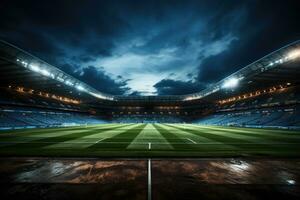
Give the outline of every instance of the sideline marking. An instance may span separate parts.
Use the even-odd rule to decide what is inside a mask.
[[[148,148],[150,151],[151,147],[151,143],[148,143]]]

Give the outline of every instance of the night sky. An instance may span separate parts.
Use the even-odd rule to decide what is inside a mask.
[[[300,38],[300,0],[263,1],[253,0],[246,1],[238,0],[203,0],[193,1],[185,0],[179,1],[121,0],[117,1],[65,0],[34,1],[26,0],[1,0],[0,7],[0,39],[7,41],[29,52],[85,82],[102,92],[119,95],[173,95],[197,92],[267,54],[279,48]]]

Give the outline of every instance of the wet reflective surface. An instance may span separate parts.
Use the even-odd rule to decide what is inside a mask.
[[[213,160],[187,160],[181,161],[177,160],[152,162],[153,199],[265,199],[269,198],[290,199],[300,199],[300,160],[268,160],[264,159],[258,160],[232,159],[215,159]]]
[[[182,160],[178,159],[174,160],[168,159],[156,159],[151,161],[151,189],[152,199],[265,199],[269,198],[282,199],[300,199],[300,159],[188,159]],[[0,171],[1,199],[147,199],[148,176],[147,159],[141,160],[108,160],[86,159],[48,159],[26,158],[2,158],[0,161]]]
[[[147,199],[147,174],[146,161],[115,160],[111,161],[105,160],[101,161],[97,160],[70,160],[26,159],[11,159],[7,160],[3,159],[0,162],[0,174],[1,192],[5,199]]]

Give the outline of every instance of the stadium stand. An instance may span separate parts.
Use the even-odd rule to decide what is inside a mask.
[[[23,128],[47,127],[68,126],[81,125],[86,124],[97,124],[106,123],[106,121],[98,118],[92,115],[75,113],[67,112],[58,112],[60,111],[34,109],[34,108],[30,109],[26,108],[11,108],[9,109],[0,109],[0,129]]]
[[[231,98],[227,99],[227,102],[223,100],[220,101],[214,114],[205,117],[195,121],[195,123],[209,125],[232,126],[260,127],[285,128],[298,129],[300,126],[300,102],[299,95],[297,87],[292,87],[288,88],[283,88],[273,92],[264,94],[242,99],[236,98]],[[229,101],[229,99],[237,99],[235,100]]]
[[[269,108],[271,109],[255,110],[240,112],[219,113],[200,119],[195,123],[208,125],[233,126],[259,127],[265,127],[282,128],[286,127],[287,128],[296,128],[300,127],[300,113],[299,108],[287,108],[277,109]]]
[[[192,123],[216,125],[262,127],[299,128],[299,111],[300,107],[299,82],[300,72],[299,68],[300,48],[300,41],[296,41],[277,50],[252,63],[197,93],[182,95],[158,96],[130,96],[105,94],[32,55],[4,41],[0,41],[0,114],[1,119],[0,127],[5,128],[14,127],[37,127],[60,126],[74,124],[89,124],[109,122],[126,123]]]
[[[181,118],[176,117],[172,116],[156,115],[125,115],[118,117],[114,117],[113,122],[120,123],[179,123],[183,122],[183,119]]]
[[[58,98],[53,98],[49,95],[32,94],[22,90],[21,92],[17,89],[12,87],[1,89],[0,98],[0,129],[34,128],[67,126],[98,124],[107,123],[107,121],[103,119],[90,114],[87,109],[83,107],[78,103],[73,103],[69,101],[62,101]],[[54,97],[58,97],[58,95],[53,95]]]

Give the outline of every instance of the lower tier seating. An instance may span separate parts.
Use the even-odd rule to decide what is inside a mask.
[[[105,123],[106,121],[98,118],[92,115],[79,113],[65,112],[60,111],[40,110],[35,109],[33,110],[18,108],[11,109],[6,109],[2,108],[0,111],[0,129],[16,128],[37,127],[41,127],[64,126],[70,125],[87,124],[96,124]]]
[[[300,107],[294,107],[292,108],[270,108],[250,110],[245,111],[223,112],[218,112],[214,114],[200,119],[195,121],[195,123],[207,125],[216,125],[237,126],[251,126],[256,127],[254,126],[260,127],[258,126],[267,127],[278,127],[295,128],[300,127]]]

